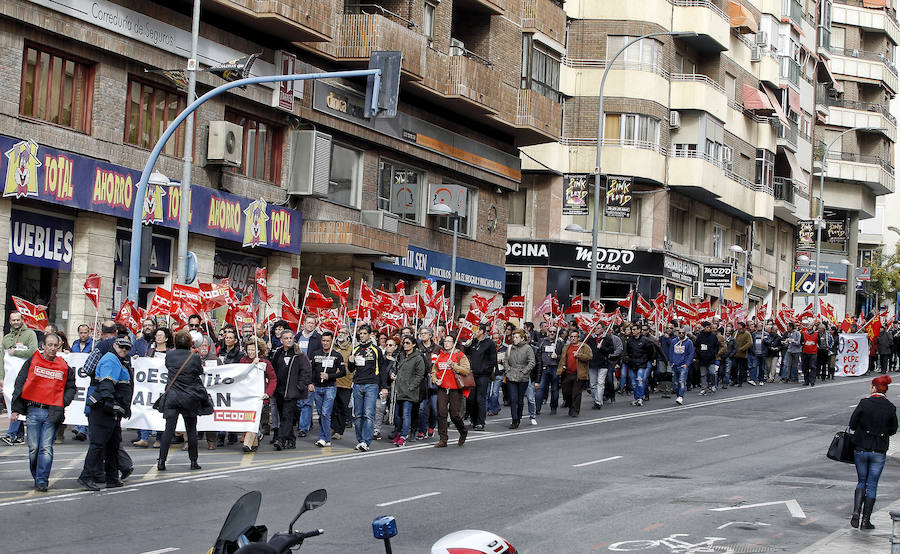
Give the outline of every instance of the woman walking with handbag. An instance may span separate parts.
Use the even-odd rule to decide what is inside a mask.
[[[408,440],[412,421],[412,407],[420,401],[420,388],[425,376],[426,369],[423,355],[418,351],[415,339],[409,335],[401,339],[402,352],[397,356],[396,365],[393,371],[395,376],[393,396],[392,400],[397,407],[396,415],[399,421],[395,422],[395,428],[399,430],[393,442],[399,447],[404,446]]]
[[[507,384],[510,398],[510,409],[512,413],[512,420],[509,429],[517,429],[520,423],[531,372],[535,365],[535,356],[532,348],[526,340],[526,332],[522,329],[516,329],[512,335],[513,344],[508,347],[506,361],[505,380]]]
[[[858,477],[858,483],[855,491],[851,526],[863,529],[875,529],[870,520],[875,501],[877,485],[885,463],[890,437],[898,431],[898,422],[895,406],[884,396],[892,380],[889,375],[873,378],[870,390],[870,396],[861,400],[852,414],[848,427],[855,432],[853,439],[854,447],[854,459]]]
[[[157,465],[158,471],[165,471],[169,446],[173,437],[179,414],[184,420],[188,443],[188,450],[191,470],[198,470],[202,468],[198,463],[197,417],[208,402],[208,394],[203,384],[202,377],[204,372],[201,357],[192,351],[193,342],[190,334],[184,330],[175,334],[174,349],[166,354],[165,363],[168,373],[166,390],[164,394],[162,405],[166,426],[162,437]]]
[[[463,353],[455,348],[455,340],[453,336],[447,335],[440,340],[442,348],[436,363],[432,368],[431,375],[432,382],[439,387],[437,395],[438,426],[439,442],[433,445],[437,448],[447,447],[448,441],[448,415],[460,434],[458,441],[458,446],[463,446],[467,436],[467,431],[460,412],[463,401],[463,393],[457,382],[457,375],[468,375],[470,371],[468,360]]]

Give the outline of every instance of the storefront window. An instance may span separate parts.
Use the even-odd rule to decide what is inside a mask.
[[[256,179],[273,182],[277,182],[280,176],[280,170],[282,135],[282,128],[244,113],[231,110],[226,108],[225,119],[243,127],[243,158],[241,167],[233,170],[238,173]]]
[[[348,206],[357,207],[357,202],[360,174],[360,163],[362,156],[362,152],[333,141],[331,157],[331,170],[329,182],[328,200],[334,202]]]
[[[59,53],[51,52],[35,46],[25,46],[21,84],[20,111],[21,115],[38,119],[86,133],[90,131],[90,110],[93,86],[91,65]]]
[[[125,142],[146,149],[153,148],[163,132],[185,107],[186,98],[183,94],[130,78],[128,85],[128,102],[126,108],[126,121]],[[183,155],[185,135],[185,126],[179,126],[173,137],[168,140],[163,152],[166,154],[179,157]]]
[[[421,172],[411,168],[398,165],[392,162],[382,161],[379,168],[378,208],[396,214],[402,219],[416,223],[421,221],[421,213],[422,184],[424,180]]]

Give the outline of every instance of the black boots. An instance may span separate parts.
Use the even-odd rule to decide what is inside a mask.
[[[166,469],[165,460],[159,459],[157,463],[157,470],[160,471],[165,471]]]
[[[870,521],[871,514],[875,503],[875,499],[866,497],[863,504],[862,516],[859,528],[864,529],[870,530],[876,528]]]
[[[860,515],[865,497],[865,489],[855,489],[854,497],[853,510],[850,521],[852,528],[858,528],[859,526]]]

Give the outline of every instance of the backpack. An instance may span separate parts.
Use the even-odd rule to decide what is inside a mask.
[[[609,357],[610,360],[616,361],[620,360],[624,349],[622,340],[618,335],[614,334],[609,334],[610,337],[613,342],[614,348],[612,353]]]

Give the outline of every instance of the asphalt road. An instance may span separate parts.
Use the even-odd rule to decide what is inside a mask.
[[[490,419],[486,433],[472,433],[464,448],[432,449],[434,438],[399,449],[381,441],[370,453],[352,452],[352,432],[333,449],[316,449],[309,436],[296,451],[272,452],[267,442],[259,453],[243,456],[237,448],[200,453],[201,472],[188,472],[186,452],[171,451],[167,472],[156,473],[154,450],[130,449],[138,467],[124,488],[96,493],[80,491],[75,482],[85,450],[82,442],[57,446],[50,493],[34,493],[23,446],[0,448],[0,552],[130,553],[207,552],[232,502],[247,490],[261,489],[264,498],[259,520],[272,531],[284,530],[309,490],[327,488],[329,500],[323,507],[300,518],[300,529],[324,528],[326,534],[308,541],[302,552],[380,552],[384,548],[372,538],[371,520],[386,513],[396,516],[400,535],[393,540],[394,552],[428,552],[431,544],[446,533],[470,527],[495,531],[526,553],[656,552],[798,552],[847,525],[855,478],[853,467],[828,460],[824,455],[833,433],[846,425],[854,404],[868,392],[868,378],[802,387],[792,385],[734,388],[701,398],[690,392],[684,408],[656,396],[642,408],[630,407],[624,399],[601,410],[583,410],[581,418],[543,415],[537,425],[509,431],[504,414]],[[879,486],[879,510],[897,499],[900,462],[890,456]],[[718,548],[702,550],[704,543]]]

